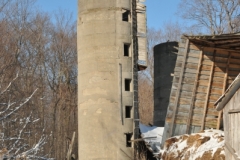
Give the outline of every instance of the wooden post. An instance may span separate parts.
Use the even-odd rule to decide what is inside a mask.
[[[226,72],[224,76],[224,80],[222,94],[226,93],[225,92],[228,79],[228,74],[230,61],[231,57],[231,53],[229,53],[228,60],[226,68]],[[215,129],[219,129],[220,127],[222,114],[223,110],[221,110],[218,115],[218,116],[217,128]]]
[[[213,78],[213,74],[215,63],[215,56],[216,50],[214,50],[212,65],[211,69],[210,74],[208,85],[207,92],[205,100],[203,114],[201,126],[201,130],[204,130],[205,126],[205,120],[207,109],[208,104],[209,100],[210,91],[211,87],[212,80]]]
[[[186,61],[188,53],[189,45],[189,39],[187,39],[186,42],[185,47],[183,60],[181,70],[179,77],[179,81],[177,90],[175,100],[173,112],[172,119],[170,126],[169,131],[166,136],[167,138],[172,136],[174,123],[175,121],[176,112],[179,100],[179,97],[182,84],[184,70],[185,70]]]
[[[196,75],[194,84],[192,94],[191,98],[192,97],[190,104],[189,116],[187,117],[189,117],[187,121],[186,134],[189,134],[190,129],[190,125],[193,111],[194,104],[196,92],[196,90],[198,82],[200,70],[202,62],[203,55],[203,51],[201,51],[199,58],[198,66]]]
[[[234,158],[236,160],[240,160],[240,158],[238,158],[238,156],[234,149],[232,148],[228,142],[225,142],[225,147],[231,154]]]
[[[70,145],[69,143],[69,148],[67,154],[67,158],[66,156],[67,160],[71,160],[71,155],[74,142],[75,138],[75,132],[73,132],[73,136],[72,137]]]

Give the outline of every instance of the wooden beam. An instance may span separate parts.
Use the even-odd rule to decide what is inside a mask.
[[[235,41],[237,42],[232,42],[228,44],[216,44],[216,47],[223,47],[221,48],[229,47],[227,48],[234,47],[238,47],[240,45],[240,41]]]
[[[229,143],[225,141],[225,147],[231,154],[233,156],[235,160],[240,160],[240,158],[238,158],[238,156],[234,149],[231,147]],[[230,157],[225,157],[228,158]]]
[[[230,52],[240,53],[240,51],[239,50],[227,49],[220,48],[214,47],[208,47],[202,46],[202,48],[211,49],[219,50],[223,51]]]
[[[240,112],[240,109],[232,109],[228,111],[229,114],[238,113]]]
[[[228,76],[229,66],[231,58],[231,53],[229,53],[227,65],[226,70],[226,72],[224,76],[224,81],[223,85],[222,94],[224,94],[226,90],[226,86],[228,81]],[[218,116],[217,128],[215,129],[220,129],[220,127],[222,115],[223,110],[221,110],[218,115]]]
[[[75,132],[73,132],[73,136],[72,137],[70,145],[69,143],[69,148],[67,154],[67,158],[66,156],[67,160],[71,160],[71,155],[72,151],[75,138]]]
[[[189,116],[188,117],[186,130],[186,134],[189,134],[191,122],[193,111],[194,103],[196,94],[196,90],[198,82],[200,70],[202,62],[203,55],[203,51],[202,50],[199,56],[199,59],[197,71],[196,75],[193,89],[192,94],[191,98],[192,97],[190,104]]]
[[[133,142],[144,141],[146,139],[153,139],[151,138],[156,139],[157,137],[158,136],[154,136],[152,137],[148,137],[140,138],[128,141],[129,142]]]
[[[179,100],[179,97],[182,84],[183,76],[185,68],[187,56],[188,55],[189,43],[189,39],[187,39],[186,42],[185,46],[184,55],[182,63],[181,71],[179,76],[179,80],[178,87],[176,93],[175,101],[174,103],[172,119],[171,123],[169,127],[169,132],[167,132],[166,137],[168,138],[172,136],[174,123],[175,121],[176,112]]]
[[[213,59],[211,67],[210,75],[208,83],[207,93],[206,96],[204,106],[203,114],[201,126],[201,130],[204,130],[205,126],[205,120],[207,109],[209,98],[211,86],[212,81],[213,77],[213,73],[215,64],[215,58],[216,50],[214,50]]]

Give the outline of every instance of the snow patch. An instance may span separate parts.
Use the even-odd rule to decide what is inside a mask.
[[[161,153],[161,149],[160,147],[162,139],[163,131],[164,131],[164,127],[148,126],[145,125],[140,123],[140,125],[139,125],[142,135],[141,135],[149,149],[153,152],[154,155],[157,155]]]
[[[212,129],[203,131],[200,133],[196,133],[189,135],[188,134],[172,137],[166,140],[163,150],[160,149],[164,127],[148,126],[145,125],[140,123],[140,128],[142,135],[141,135],[145,143],[148,148],[154,155],[156,157],[160,158],[161,160],[165,159],[181,157],[181,159],[188,159],[192,160],[197,159],[201,160],[202,157],[213,159],[225,158],[224,145],[224,132],[220,130],[218,130]]]

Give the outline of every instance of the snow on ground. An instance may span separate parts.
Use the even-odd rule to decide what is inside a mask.
[[[224,143],[224,135],[223,131],[217,130],[212,129],[203,131],[199,133],[195,133],[190,135],[186,134],[179,136],[172,137],[166,140],[165,144],[163,149],[161,151],[160,144],[164,128],[160,127],[153,126],[151,127],[140,124],[140,128],[142,135],[143,140],[144,139],[145,143],[149,149],[149,150],[153,152],[154,156],[158,157],[161,160],[209,160],[207,159],[216,160],[225,160]]]

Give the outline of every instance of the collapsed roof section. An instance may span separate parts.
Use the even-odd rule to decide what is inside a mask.
[[[193,36],[183,35],[181,40],[179,43],[179,49],[175,68],[173,81],[166,119],[163,137],[163,143],[167,137],[168,138],[173,136],[198,132],[201,130],[212,128],[217,129],[221,128],[222,120],[222,114],[216,111],[214,104],[238,75],[240,71],[240,33],[236,34],[229,34],[209,36]]]
[[[240,74],[239,74],[232,83],[221,97],[216,101],[214,105],[216,106],[216,110],[219,111],[223,110],[223,109],[225,106],[230,100],[236,92],[240,87]]]
[[[226,34],[210,36],[210,35],[192,36],[184,35],[182,36],[188,38],[190,41],[191,42],[200,47],[204,47],[204,48],[208,47],[210,48],[226,50],[227,51],[240,52],[240,33],[237,33],[233,34]]]

